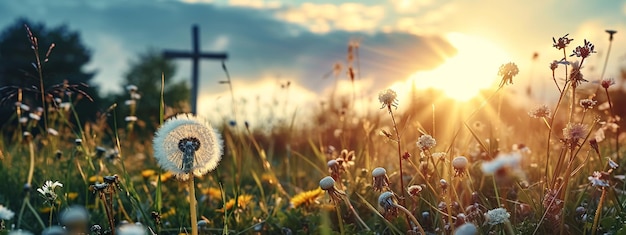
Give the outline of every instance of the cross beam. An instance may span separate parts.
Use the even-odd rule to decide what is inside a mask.
[[[188,58],[192,59],[192,79],[191,110],[192,113],[197,114],[197,104],[199,81],[198,82],[199,72],[199,63],[200,59],[226,60],[228,56],[226,53],[204,53],[200,51],[199,36],[199,29],[197,25],[192,25],[192,51],[187,51],[167,50],[163,51],[163,57],[175,59],[180,58]]]

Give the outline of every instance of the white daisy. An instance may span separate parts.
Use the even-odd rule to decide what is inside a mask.
[[[223,145],[221,137],[208,123],[190,114],[179,114],[165,122],[157,131],[153,141],[154,155],[161,167],[176,174],[179,178],[186,180],[192,172],[195,176],[201,176],[214,169],[218,164],[223,153]]]
[[[53,182],[48,180],[45,183],[42,187],[37,189],[38,192],[43,195],[46,199],[50,201],[54,201],[57,197],[55,190],[58,187],[64,187],[62,186],[64,185],[57,181]]]

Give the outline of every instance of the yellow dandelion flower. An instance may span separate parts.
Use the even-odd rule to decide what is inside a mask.
[[[77,198],[79,194],[76,192],[69,192],[71,193],[67,193],[66,197],[70,200],[73,200]]]
[[[167,218],[168,217],[172,216],[176,214],[176,209],[174,207],[170,207],[166,212],[161,213],[160,217],[163,219]]]
[[[150,178],[150,177],[155,175],[156,172],[154,170],[150,169],[146,169],[141,172],[142,177],[146,178]]]
[[[237,202],[238,200],[238,208],[245,209],[248,203],[249,204],[252,200],[253,196],[251,195],[244,194],[239,196]],[[220,212],[223,212],[224,210],[228,210],[232,209],[235,204],[235,199],[233,198],[231,198],[224,206],[223,208],[217,210]]]
[[[202,194],[206,195],[212,200],[221,200],[222,198],[222,194],[220,188],[210,187],[209,188],[203,189],[201,190]]]
[[[172,173],[168,171],[169,172],[162,173],[160,177],[162,182],[165,182],[174,176],[173,173]]]
[[[290,207],[292,208],[296,208],[302,206],[306,207],[312,205],[316,203],[316,199],[320,196],[323,195],[324,191],[320,188],[319,187],[316,189],[312,190],[303,192],[298,194],[291,198],[290,203]]]
[[[50,213],[50,212],[52,208],[48,206],[49,207],[43,207],[39,209],[39,212],[43,214],[47,214]]]
[[[103,182],[104,182],[104,180],[102,176],[99,176],[95,175],[90,177],[89,176],[88,180],[90,183]]]

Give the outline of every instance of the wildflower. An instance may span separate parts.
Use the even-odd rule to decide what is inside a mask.
[[[436,141],[431,135],[425,134],[418,138],[417,144],[418,148],[419,148],[424,151],[425,150],[429,150],[435,146],[436,145]]]
[[[502,80],[500,84],[500,88],[501,87],[507,84],[513,84],[512,79],[515,76],[519,73],[519,70],[516,64],[512,62],[509,62],[509,63],[501,65],[499,69],[498,74],[500,76],[502,76]]]
[[[478,234],[477,226],[472,223],[465,223],[455,229],[455,231],[454,235],[474,235]]]
[[[133,99],[129,100],[127,100],[125,101],[125,105],[129,106],[137,104],[135,103],[137,102]]]
[[[90,231],[94,233],[99,235],[100,234],[101,234],[102,227],[100,225],[96,224],[92,226],[91,225]]]
[[[165,122],[157,131],[153,143],[155,157],[162,168],[175,174],[185,181],[192,173],[197,176],[201,176],[214,169],[218,164],[221,159],[223,146],[220,135],[207,123],[190,114],[180,114]]]
[[[619,166],[619,164],[618,164],[609,157],[607,157],[609,167],[612,169],[617,169]]]
[[[341,196],[345,196],[345,193],[339,190],[334,186],[335,182],[335,181],[332,177],[328,176],[320,180],[319,185],[321,189],[327,191],[332,202],[336,203],[342,200]]]
[[[19,106],[22,110],[27,112],[30,111],[30,107],[28,105],[21,103],[18,102],[18,103],[15,104],[17,105],[19,103]]]
[[[318,188],[313,190],[302,192],[292,197],[290,201],[290,207],[293,208],[297,208],[301,206],[308,206],[312,205],[316,203],[316,199],[322,195],[324,191],[320,188]]]
[[[579,61],[577,61],[572,63],[571,62],[572,68],[570,72],[570,82],[572,82],[572,86],[577,86],[581,84],[583,82],[589,82],[583,78],[583,75],[580,70],[582,69],[581,65]]]
[[[384,209],[385,214],[389,214],[396,215],[398,210],[396,206],[395,206],[397,203],[393,193],[389,191],[385,191],[387,192],[384,192],[379,196],[378,201],[379,205]]]
[[[202,189],[202,194],[207,195],[210,199],[217,200],[221,200],[222,196],[222,191],[218,188],[213,187],[209,187],[205,189]]]
[[[345,168],[356,165],[355,164],[355,152],[353,151],[348,151],[347,149],[343,149],[340,153],[340,158],[337,159],[338,162],[344,166],[344,168]],[[340,159],[342,160],[344,161],[340,161]]]
[[[131,99],[137,100],[141,99],[141,95],[138,93],[131,93],[130,98],[131,96]]]
[[[328,165],[330,175],[336,180],[339,180],[340,176],[343,171],[343,167],[339,164],[337,160],[331,160],[327,162],[327,167]]]
[[[22,117],[19,119],[19,123],[24,124],[28,122],[28,118],[26,117]]]
[[[554,61],[550,63],[550,68],[554,73],[554,69],[555,71],[558,67],[559,61],[555,60],[552,60]]]
[[[81,140],[83,139],[78,138],[76,140],[75,138],[75,143],[77,146],[81,146],[83,141]]]
[[[243,195],[239,195],[237,198],[237,208],[240,208],[245,209],[248,204],[252,201],[253,197],[252,195],[244,194]],[[218,210],[219,211],[221,212],[231,210],[235,205],[235,198],[231,198],[230,200],[225,203],[223,208]]]
[[[582,108],[583,106],[584,110],[592,109],[597,103],[598,102],[591,99],[581,99],[579,102]]]
[[[490,210],[485,214],[487,222],[491,225],[496,225],[501,224],[507,222],[511,214],[507,212],[505,208],[497,208],[495,209]]]
[[[386,189],[389,185],[389,179],[384,168],[380,167],[378,167],[372,170],[373,183],[373,187],[375,191],[382,191]]]
[[[146,179],[151,177],[155,175],[156,173],[156,171],[151,169],[147,169],[142,171],[141,172],[142,177]]]
[[[562,37],[560,37],[557,41],[553,36],[553,47],[554,47],[559,50],[566,48],[569,43],[575,39],[570,39],[568,38],[568,34],[566,34]]]
[[[410,196],[417,197],[419,194],[423,189],[420,185],[412,185],[408,187],[407,191]]]
[[[58,134],[58,131],[52,128],[48,128],[47,130],[48,134],[52,135],[53,136],[58,136],[59,132]]]
[[[580,139],[584,139],[587,133],[587,128],[585,124],[577,123],[568,123],[566,127],[563,130],[563,136],[567,143],[572,144],[572,145],[577,144]]]
[[[380,101],[382,105],[381,109],[387,107],[389,110],[392,106],[397,108],[398,103],[397,102],[397,93],[394,91],[390,89],[386,89],[386,90],[380,92],[379,95],[379,103]]]
[[[584,43],[584,45],[582,46],[578,46],[573,50],[573,54],[569,55],[571,56],[575,56],[574,55],[578,57],[582,57],[583,59],[588,57],[593,53],[598,53],[594,50],[594,46],[589,40],[588,42],[585,38]]]
[[[14,216],[14,212],[7,208],[2,205],[0,205],[0,220],[11,220]]]
[[[597,171],[594,171],[592,175],[588,177],[588,179],[592,185],[593,186],[600,187],[604,187],[609,186],[608,182],[606,180],[605,174],[602,173]]]
[[[104,147],[98,146],[96,148],[96,153],[95,157],[98,158],[102,157],[106,151],[106,149]]]
[[[126,116],[125,119],[126,122],[134,122],[138,120],[136,116]]]
[[[43,197],[50,202],[54,201],[57,197],[55,190],[58,187],[64,187],[62,186],[64,185],[57,181],[53,182],[48,180],[45,183],[42,187],[37,189],[38,192],[41,193]]]
[[[496,158],[491,161],[487,162],[483,162],[481,166],[481,170],[486,174],[492,174],[503,168],[507,167],[512,168],[518,168],[521,161],[522,156],[520,152],[513,152],[509,154],[500,153]]]
[[[455,171],[455,176],[461,176],[463,175],[468,164],[468,161],[466,157],[462,156],[456,156],[452,161],[452,165]]]
[[[606,89],[608,89],[610,86],[615,85],[615,79],[613,78],[605,78],[600,81],[601,86]]]
[[[532,110],[528,113],[530,117],[535,118],[549,118],[551,115],[551,111],[548,106],[544,104]]]

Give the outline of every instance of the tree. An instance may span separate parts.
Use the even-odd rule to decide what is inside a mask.
[[[85,72],[83,68],[90,60],[91,54],[82,42],[79,33],[71,30],[65,25],[52,28],[48,28],[42,23],[33,23],[24,18],[20,18],[3,30],[0,36],[0,96],[3,102],[0,110],[2,122],[6,123],[15,111],[13,104],[18,101],[19,93],[23,93],[21,102],[33,107],[45,107],[42,98],[51,106],[53,98],[61,98],[64,102],[71,98],[82,121],[92,120],[96,115],[99,105],[96,89],[90,82],[94,75],[94,72]],[[41,66],[37,66],[37,55],[38,55]],[[40,93],[44,89],[44,96]]]
[[[127,127],[131,128],[138,132],[138,136],[147,137],[151,138],[156,129],[159,125],[159,118],[161,94],[161,78],[163,74],[164,96],[164,102],[166,109],[166,115],[185,111],[189,111],[188,101],[190,97],[190,87],[183,81],[178,82],[171,80],[177,68],[174,63],[164,58],[156,51],[152,50],[138,56],[138,60],[131,62],[131,67],[125,76],[125,80],[123,86],[128,92],[128,94],[119,94],[113,99],[119,104],[125,104],[125,115],[136,117],[137,121],[133,121],[134,118],[127,119],[123,117],[118,118],[118,123],[123,122],[128,123]],[[137,97],[139,94],[141,99],[132,99]],[[130,91],[136,88],[136,91]]]

